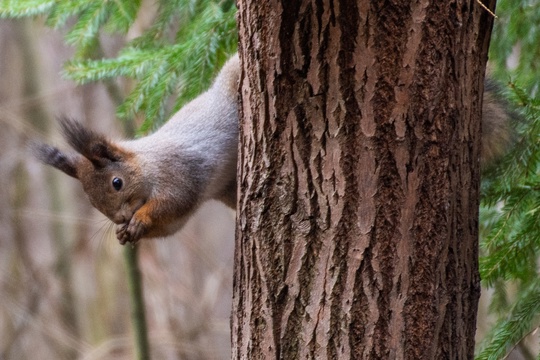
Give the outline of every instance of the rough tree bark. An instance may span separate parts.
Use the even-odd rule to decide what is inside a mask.
[[[238,0],[240,45],[242,63],[239,179],[232,329],[233,359],[471,359],[473,355],[477,304],[480,290],[477,263],[480,109],[492,16],[475,0],[435,0],[405,1],[340,0],[256,1]],[[493,9],[495,0],[484,2]]]

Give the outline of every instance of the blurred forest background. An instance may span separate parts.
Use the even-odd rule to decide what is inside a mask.
[[[31,137],[62,145],[55,117],[64,116],[74,117],[94,129],[116,138],[140,128],[139,135],[159,125],[176,109],[206,87],[225,59],[236,48],[233,1],[189,0],[136,0],[98,1],[0,0],[0,17],[13,19],[0,19],[0,245],[0,359],[133,359],[130,308],[122,248],[117,242],[111,222],[92,208],[77,181],[38,163],[27,153],[26,144]],[[540,157],[540,101],[536,99],[540,80],[540,3],[536,1],[499,0],[490,56],[490,74],[501,83],[503,93],[523,120],[516,123],[518,144],[498,166],[487,171],[483,182],[481,264],[484,287],[478,322],[478,339],[487,339],[479,346],[478,359],[501,358],[509,353],[511,359],[535,359],[539,351],[536,333],[540,311],[540,279],[536,265],[540,249],[538,218],[540,203],[538,165]],[[215,201],[204,206],[180,233],[170,238],[141,242],[139,250],[152,355],[156,359],[228,359],[230,355],[229,319],[231,306],[234,235],[234,213]]]
[[[64,146],[55,120],[56,116],[69,116],[84,122],[88,127],[115,137],[121,137],[124,126],[116,117],[117,96],[133,87],[133,81],[121,79],[109,84],[97,83],[80,86],[61,77],[63,64],[74,56],[74,49],[64,43],[65,32],[46,27],[43,19],[0,20],[0,342],[0,359],[133,359],[130,308],[122,248],[116,239],[112,224],[91,206],[77,181],[35,161],[26,150],[26,141],[33,137]],[[144,281],[146,312],[153,357],[157,359],[230,359],[229,321],[232,297],[232,260],[234,245],[234,212],[217,202],[205,205],[180,233],[173,237],[140,243],[139,255]],[[152,1],[145,1],[130,31],[127,39],[140,35],[140,29],[147,27],[156,12]],[[114,56],[125,43],[126,37],[105,34],[100,38],[103,56]]]

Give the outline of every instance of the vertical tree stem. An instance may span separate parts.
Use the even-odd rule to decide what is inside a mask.
[[[238,181],[238,198],[232,321],[233,359],[473,359],[477,307],[480,290],[478,267],[478,209],[481,90],[493,17],[473,0],[446,2],[427,0],[415,2],[354,0],[238,1],[239,51],[244,71],[240,81]],[[496,1],[484,1],[492,10]]]
[[[138,265],[138,259],[137,254],[138,246],[125,246],[124,253],[128,278],[131,303],[131,317],[135,343],[134,345],[136,354],[136,359],[141,360],[145,360],[150,359],[150,355],[149,346],[147,326],[146,322],[142,280],[141,274]]]

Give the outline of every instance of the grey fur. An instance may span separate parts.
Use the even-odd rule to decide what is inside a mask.
[[[185,197],[186,189],[190,197],[197,196],[197,204],[210,199],[221,200],[233,208],[236,202],[236,186],[231,194],[229,185],[236,182],[236,166],[238,146],[238,79],[241,71],[237,54],[226,63],[210,89],[186,105],[158,130],[149,136],[120,143],[120,145],[136,154],[146,179],[152,179],[156,192],[165,193],[169,196]]]

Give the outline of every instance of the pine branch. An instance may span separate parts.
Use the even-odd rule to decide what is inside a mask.
[[[540,301],[538,301],[540,294],[540,282],[537,280],[526,289],[520,292],[521,296],[517,300],[508,317],[499,320],[488,335],[485,342],[489,345],[482,348],[481,352],[477,355],[476,360],[489,360],[500,359],[506,354],[513,344],[517,344],[527,334],[539,325],[533,323],[540,311]]]

